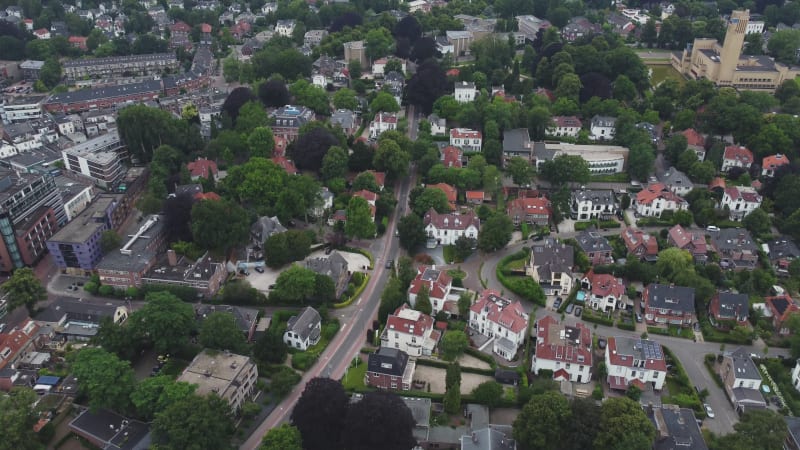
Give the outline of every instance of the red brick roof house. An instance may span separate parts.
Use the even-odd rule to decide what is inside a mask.
[[[708,247],[704,233],[700,232],[693,232],[685,229],[679,224],[674,226],[669,230],[668,237],[668,242],[674,246],[691,253],[696,262],[704,263],[707,259]]]
[[[792,331],[785,325],[791,315],[796,314],[800,312],[800,308],[789,295],[784,294],[778,296],[764,297],[766,308],[772,316],[773,325],[776,331],[777,332],[782,335],[787,335]]]
[[[467,203],[475,205],[479,205],[483,203],[485,199],[485,193],[482,191],[466,191],[466,199]]]
[[[71,36],[68,38],[68,42],[73,48],[77,48],[83,51],[88,51],[87,42],[88,37],[78,36]]]
[[[369,355],[365,377],[366,383],[369,386],[381,389],[402,390],[410,390],[415,369],[415,360],[409,358],[405,352],[393,348],[381,347],[376,352]]]
[[[769,177],[773,177],[777,169],[782,166],[789,165],[788,157],[785,155],[779,153],[777,154],[768,156],[763,158],[762,163],[762,176]]]
[[[5,330],[0,334],[0,370],[7,367],[14,368],[19,359],[23,357],[24,355],[33,344],[34,340],[39,329],[39,325],[29,318],[18,326],[11,329]]]
[[[407,353],[410,357],[429,356],[434,352],[442,333],[439,329],[434,329],[434,321],[432,317],[410,308],[407,303],[396,309],[394,313],[388,316],[384,330],[381,336],[381,347],[397,348]]]
[[[418,268],[418,274],[411,283],[408,291],[409,303],[413,308],[415,306],[416,298],[423,286],[427,287],[432,307],[433,316],[441,310],[445,310],[445,303],[457,303],[457,298],[453,299],[448,299],[452,285],[452,278],[447,274],[446,270],[436,268],[436,266],[425,266],[423,265]]]
[[[622,231],[621,236],[629,254],[632,254],[643,260],[653,261],[653,260],[657,259],[658,251],[658,244],[656,238],[640,230],[629,227]]]
[[[726,183],[724,178],[722,177],[715,177],[711,182],[708,187],[709,191],[714,191],[718,193],[722,193],[725,189],[726,187]]]
[[[480,298],[470,307],[469,318],[469,328],[493,340],[493,352],[509,361],[513,360],[524,341],[528,330],[529,316],[524,310],[522,304],[518,301],[511,301],[502,297],[500,293],[494,290],[486,289],[481,294]]]
[[[217,163],[206,158],[198,158],[197,160],[187,163],[187,168],[193,181],[195,181],[201,178],[207,179],[212,178],[216,181],[219,173]]]
[[[732,145],[725,147],[721,169],[721,172],[726,172],[732,168],[736,167],[744,169],[749,169],[754,160],[753,154],[750,150],[743,146]]]
[[[625,286],[622,278],[617,278],[611,274],[597,274],[591,268],[583,277],[580,281],[581,289],[588,291],[588,295],[584,298],[585,304],[595,310],[599,310],[605,312],[612,312],[617,309],[621,309],[625,308],[623,297],[625,294]]]
[[[590,330],[585,324],[578,322],[574,327],[559,322],[551,316],[546,316],[536,321],[536,350],[532,358],[532,364],[531,371],[538,375],[540,370],[550,370],[557,381],[561,379],[581,383],[589,383],[591,379],[592,357],[592,339]]]
[[[382,190],[384,189],[385,185],[386,173],[384,172],[380,172],[372,170],[367,170],[366,172],[372,174],[375,180],[378,187]]]
[[[460,149],[454,146],[446,146],[442,151],[442,158],[441,156],[442,164],[447,168],[452,168],[450,167],[461,168],[462,164],[463,153]]]
[[[517,226],[524,222],[534,225],[543,226],[548,226],[552,213],[551,202],[547,198],[541,197],[536,198],[518,198],[509,202],[506,209],[506,213],[511,219],[514,225]]]
[[[690,128],[680,133],[687,139],[687,147],[692,150],[697,154],[699,162],[705,160],[705,138],[698,132],[694,128]]]
[[[271,161],[286,171],[290,175],[295,175],[299,173],[298,169],[296,167],[292,161],[282,156],[280,156],[271,158]]]
[[[471,211],[465,214],[440,214],[432,208],[425,215],[423,219],[424,228],[429,240],[435,241],[437,245],[454,245],[459,238],[464,237],[471,239],[477,239],[480,228],[480,221],[476,214]]]
[[[430,184],[426,186],[428,188],[442,190],[440,191],[444,192],[450,205],[451,209],[455,209],[457,198],[457,190],[452,186],[448,184],[444,183],[438,183],[436,184]]]
[[[721,292],[717,291],[710,301],[709,308],[709,318],[712,324],[718,328],[725,329],[732,328],[737,325],[742,326],[747,326],[749,317],[749,297],[745,294],[740,294],[728,292]]]

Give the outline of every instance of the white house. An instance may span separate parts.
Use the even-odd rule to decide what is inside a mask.
[[[292,37],[296,24],[295,20],[291,19],[284,20],[278,20],[275,28],[275,32],[280,35],[286,37]]]
[[[762,177],[774,177],[777,169],[783,166],[789,165],[790,163],[788,159],[785,155],[779,153],[777,154],[768,156],[763,158],[762,163]]]
[[[460,147],[466,152],[480,152],[482,147],[482,133],[479,131],[463,128],[454,128],[450,130],[450,145]]]
[[[552,118],[551,124],[547,129],[547,134],[556,137],[570,137],[577,138],[582,126],[582,122],[576,116],[556,116]]]
[[[597,219],[606,220],[612,218],[619,210],[615,195],[612,190],[588,190],[582,189],[571,192],[570,215],[573,220],[586,221]]]
[[[403,304],[394,313],[389,315],[383,332],[381,336],[381,346],[398,349],[407,353],[409,357],[430,356],[436,347],[442,332],[434,329],[434,321],[432,317],[410,308],[407,304]]]
[[[614,138],[616,121],[617,118],[605,116],[596,115],[591,119],[590,126],[590,139],[595,140],[610,140]]]
[[[737,411],[747,410],[753,408],[766,408],[766,402],[759,391],[762,384],[761,374],[749,353],[744,348],[740,348],[725,354],[719,368],[719,373],[729,398],[735,406]]]
[[[796,390],[800,391],[800,359],[798,359],[795,366],[792,371],[791,374],[792,383]]]
[[[550,370],[553,374],[553,378],[557,381],[564,380],[581,383],[587,383],[591,381],[592,356],[592,341],[591,332],[585,324],[578,322],[574,327],[559,323],[553,316],[545,316],[537,321],[535,326],[536,340],[536,351],[532,358],[532,372],[538,375],[540,370]]]
[[[318,312],[314,308],[306,307],[299,315],[293,316],[289,319],[283,340],[286,345],[301,350],[306,350],[319,342],[321,334],[321,318]]]
[[[762,33],[764,32],[765,22],[758,20],[748,20],[746,28],[746,34]]]
[[[265,15],[276,12],[278,8],[278,6],[277,2],[269,2],[264,4],[261,8],[261,12]]]
[[[48,40],[51,38],[51,34],[49,30],[45,28],[41,28],[33,31],[34,36],[38,39]]]
[[[648,384],[658,391],[662,390],[665,382],[667,371],[667,365],[663,349],[658,342],[639,338],[621,337],[609,337],[605,353],[605,362],[608,374],[607,381],[611,389],[626,391],[630,385],[635,385],[641,389],[645,389]]]
[[[732,168],[749,169],[754,161],[754,157],[752,151],[743,146],[732,145],[725,147],[721,168],[721,172],[727,172]]]
[[[397,129],[398,118],[396,113],[379,112],[370,124],[369,132],[370,138],[375,139],[385,131],[393,130]]]
[[[583,277],[580,281],[581,288],[585,293],[584,301],[586,305],[595,310],[606,312],[611,312],[625,307],[625,286],[622,278],[617,278],[610,274],[595,274],[592,268]]]
[[[469,213],[461,215],[455,214],[440,214],[432,208],[425,215],[423,221],[425,232],[429,239],[435,240],[438,245],[453,245],[461,236],[477,240],[480,227],[480,221],[474,212],[470,211]]]
[[[312,74],[312,83],[313,85],[323,89],[326,89],[327,86],[332,80],[321,73]]]
[[[431,128],[431,136],[445,136],[446,130],[446,118],[441,118],[435,114],[431,114],[428,118]]]
[[[455,100],[460,103],[470,103],[474,101],[477,93],[477,91],[474,83],[463,81],[455,83],[454,96]]]
[[[411,283],[408,292],[408,296],[409,304],[413,307],[415,306],[417,297],[420,291],[424,286],[427,290],[432,307],[433,316],[443,310],[449,313],[457,311],[457,302],[458,298],[451,298],[450,294],[452,289],[452,279],[445,270],[437,269],[436,266],[423,266],[418,267],[418,274]]]
[[[513,302],[500,296],[499,292],[488,289],[483,291],[479,300],[470,307],[469,322],[469,328],[493,340],[493,352],[509,361],[513,360],[519,348],[523,344],[528,327],[529,317],[519,301]]]
[[[634,206],[637,213],[642,216],[647,217],[660,217],[664,211],[676,211],[688,209],[688,202],[667,188],[666,184],[660,183],[652,183],[638,193],[634,199]]]
[[[762,200],[762,196],[752,187],[733,186],[725,188],[721,204],[723,208],[728,207],[730,220],[739,221],[761,206]]]
[[[572,269],[574,262],[574,252],[572,246],[556,242],[548,237],[543,245],[532,245],[530,262],[526,266],[526,274],[534,279],[542,288],[547,295],[569,295],[573,285],[573,274]]]

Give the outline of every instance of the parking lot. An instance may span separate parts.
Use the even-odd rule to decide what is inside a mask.
[[[289,265],[276,269],[264,266],[264,273],[260,273],[252,268],[248,269],[249,275],[244,278],[256,289],[265,293],[269,291],[269,287],[274,284],[282,271],[287,269]],[[357,253],[338,251],[347,262],[350,272],[360,271],[365,272],[364,268],[369,266],[369,259],[364,255]],[[323,249],[310,254],[307,258],[327,258],[331,255],[326,255]],[[304,265],[303,261],[295,264]]]

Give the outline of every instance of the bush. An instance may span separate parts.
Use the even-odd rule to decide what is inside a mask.
[[[94,295],[97,294],[100,286],[96,283],[92,281],[89,281],[85,283],[84,288],[85,291],[90,293]]]
[[[339,330],[340,326],[338,321],[334,321],[323,326],[321,331],[321,335],[323,339],[328,340],[332,339]]]
[[[353,283],[357,286],[360,286],[363,282],[365,278],[365,274],[361,272],[356,272],[352,275],[351,279]]]
[[[103,296],[112,296],[114,293],[114,287],[109,285],[101,285],[98,289],[98,293]]]
[[[314,363],[317,359],[318,355],[314,353],[306,351],[307,352],[303,352],[292,354],[292,367],[298,370],[305,371],[309,369]]]

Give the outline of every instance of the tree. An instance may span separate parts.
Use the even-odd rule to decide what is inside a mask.
[[[782,416],[771,410],[752,410],[744,413],[738,423],[734,425],[735,432],[725,436],[720,439],[716,448],[721,449],[741,450],[753,448],[768,450],[781,450],[788,431],[786,423]]]
[[[381,27],[379,28],[374,28],[368,31],[364,39],[365,41],[367,56],[372,60],[388,55],[393,41],[390,32],[385,28]]]
[[[358,106],[358,101],[356,92],[351,89],[347,88],[342,88],[337,91],[333,96],[333,104],[336,109],[342,109],[355,110]]]
[[[447,389],[457,385],[461,385],[461,369],[460,365],[456,362],[447,365],[446,372],[446,381],[445,385]]]
[[[396,277],[390,277],[381,295],[381,299],[378,317],[385,318],[392,314],[401,306],[406,302],[406,292],[400,279]]]
[[[502,399],[503,393],[503,387],[497,381],[486,381],[475,387],[472,393],[473,397],[477,403],[483,404],[491,408],[496,407]]]
[[[574,182],[584,184],[590,180],[590,172],[588,163],[582,157],[575,155],[560,155],[552,159],[543,163],[540,171],[542,178],[555,185],[562,185],[568,182]]]
[[[247,144],[251,157],[261,157],[268,158],[272,157],[274,146],[274,136],[270,127],[264,126],[257,126],[250,133],[247,139]]]
[[[416,196],[411,196],[410,202],[412,207],[412,211],[421,217],[431,209],[433,209],[439,213],[445,213],[450,211],[450,206],[446,194],[442,190],[434,188],[425,188],[417,192]]]
[[[282,301],[297,303],[302,303],[310,299],[314,296],[316,285],[316,275],[314,271],[297,265],[292,265],[290,268],[282,272],[276,280],[274,288],[270,294],[270,300],[275,299]]]
[[[219,201],[204,201],[196,202],[192,208],[191,217],[191,228],[194,241],[215,253],[222,255],[226,254],[229,249],[246,244],[249,238],[250,222],[247,212],[240,206],[228,200],[224,199]]]
[[[530,449],[559,448],[563,440],[563,435],[568,434],[565,428],[571,421],[571,412],[569,404],[559,392],[549,391],[538,395],[534,395],[527,404],[523,407],[522,411],[513,423],[513,436],[523,449]],[[610,447],[597,447],[601,448],[612,448]]]
[[[442,353],[442,356],[445,360],[452,361],[456,360],[469,346],[469,341],[467,336],[463,331],[457,330],[448,330],[445,334],[440,345],[440,349]]]
[[[373,113],[384,112],[395,112],[399,111],[399,106],[394,96],[387,92],[380,91],[370,103],[370,109]]]
[[[77,378],[80,391],[87,395],[89,399],[89,404],[93,409],[100,408],[109,408],[118,411],[127,411],[130,405],[130,394],[135,384],[134,373],[128,362],[119,359],[116,355],[99,348],[88,347],[81,350],[75,355],[71,365],[71,373]]]
[[[289,147],[289,152],[299,170],[308,170],[318,172],[321,168],[324,157],[332,146],[340,145],[340,143],[336,136],[324,127],[318,126],[312,128],[307,132],[300,135],[296,142]]]
[[[629,152],[628,171],[631,178],[638,180],[646,180],[648,177],[653,166],[655,158],[652,148],[649,144],[638,142],[630,146]]]
[[[529,162],[520,157],[511,157],[506,164],[506,172],[510,175],[515,184],[522,186],[530,184],[534,171]]]
[[[445,395],[443,401],[444,411],[448,414],[454,415],[459,413],[461,409],[461,404],[460,383],[447,387]]]
[[[159,448],[174,450],[182,449],[191,450],[198,450],[214,448],[227,448],[230,444],[229,440],[232,435],[233,425],[230,406],[215,394],[207,396],[190,395],[171,404],[164,410],[156,414],[152,427],[155,443]]]
[[[322,160],[321,175],[324,180],[330,180],[336,178],[342,178],[347,174],[348,152],[343,148],[339,146],[332,146],[325,155]]]
[[[346,212],[347,216],[347,221],[345,224],[345,232],[350,239],[354,237],[361,239],[373,238],[376,233],[376,228],[370,206],[364,198],[358,197],[352,197],[349,202]]]
[[[168,376],[160,375],[162,376],[151,377],[141,380],[135,387],[131,395],[131,400],[138,414],[145,419],[150,420],[159,412],[165,410],[168,406],[189,396],[194,395],[197,385],[189,383],[177,381]]]
[[[422,27],[418,20],[412,15],[408,15],[396,23],[393,29],[392,34],[397,38],[405,37],[413,45],[422,35]]]
[[[38,414],[33,407],[38,397],[32,389],[25,387],[15,387],[6,395],[0,396],[0,427],[3,431],[3,439],[2,448],[7,449],[37,450],[43,448],[33,428],[38,419]]]
[[[425,285],[423,285],[417,294],[416,299],[414,303],[414,309],[424,314],[431,315],[432,313],[432,306],[430,300],[429,293],[430,295],[429,288]]]
[[[431,112],[434,101],[450,89],[443,68],[433,59],[429,59],[418,66],[416,72],[408,82],[406,92],[406,98],[409,104],[419,106],[422,113],[427,114]]]
[[[594,400],[589,398],[582,399],[576,398],[570,402],[570,407],[572,415],[572,427],[567,436],[567,440],[565,448],[571,450],[580,450],[593,448],[593,443],[599,430],[600,414],[600,408],[596,405]],[[600,376],[602,379],[606,376]]]
[[[241,109],[247,102],[257,99],[249,87],[238,87],[231,91],[222,106],[222,111],[226,113],[231,119],[235,123]]]
[[[794,51],[800,47],[800,30],[791,29],[777,31],[772,34],[767,45],[768,52],[777,60],[786,64],[797,64],[797,57]]]
[[[25,306],[29,312],[33,312],[37,302],[45,300],[47,296],[46,290],[40,281],[36,277],[32,268],[20,268],[15,270],[11,277],[4,283],[0,285],[0,289],[4,294],[8,295],[8,311],[10,312],[21,306]]]
[[[105,230],[101,235],[100,244],[102,253],[106,254],[110,252],[119,248],[121,244],[122,240],[121,236],[117,232],[113,230]]]
[[[472,304],[472,295],[468,292],[463,292],[459,297],[457,304],[458,306],[459,314],[462,319],[466,319],[469,315],[469,310]]]
[[[264,437],[258,450],[303,450],[302,439],[300,432],[297,428],[285,423],[279,427],[270,429]]]
[[[285,361],[288,351],[280,333],[268,331],[256,341],[253,350],[253,354],[258,360],[272,364],[281,364]]]
[[[507,215],[500,213],[494,213],[482,225],[477,244],[479,249],[484,252],[492,252],[504,247],[510,241],[514,226],[510,219]]]
[[[290,103],[291,97],[285,82],[282,80],[277,78],[273,78],[261,84],[258,90],[258,96],[265,106],[270,107],[281,107]]]
[[[474,238],[470,238],[466,236],[460,236],[454,243],[454,250],[455,257],[457,261],[464,261],[472,254],[477,242]]]
[[[405,216],[404,216],[398,221],[397,228],[400,246],[410,252],[426,242],[427,236],[425,232],[422,219],[417,214],[410,214]]]
[[[742,225],[754,235],[752,236],[760,236],[769,234],[771,229],[771,224],[769,215],[763,208],[757,208],[742,219]]]
[[[291,422],[301,433],[304,450],[329,450],[342,448],[341,439],[342,430],[346,427],[349,398],[345,392],[343,387],[338,381],[327,378],[313,378],[306,385],[291,414]]]
[[[359,401],[348,408],[344,428],[341,432],[343,446],[349,450],[371,450],[379,448],[389,450],[406,450],[416,446],[416,441],[412,433],[416,423],[410,410],[398,396],[389,392],[369,392]]]
[[[374,167],[378,170],[386,171],[388,180],[395,180],[401,178],[407,174],[410,160],[410,156],[408,152],[402,149],[398,143],[390,139],[381,139],[375,152],[373,162]]]
[[[266,112],[260,102],[254,99],[244,104],[239,110],[236,122],[236,131],[237,131],[243,134],[248,134],[252,132],[257,128],[262,127],[267,127],[268,119]]]
[[[50,58],[45,61],[40,71],[39,79],[44,84],[46,88],[51,89],[60,83],[62,76],[62,68],[57,58]]]
[[[559,98],[565,98],[577,101],[583,85],[579,76],[575,74],[566,74],[559,80],[554,94]]]
[[[660,276],[668,280],[672,281],[677,274],[685,270],[693,270],[693,260],[692,255],[687,251],[676,247],[672,247],[661,251],[658,255],[658,260],[656,264],[656,268]]]
[[[600,429],[594,442],[594,448],[623,449],[635,449],[646,450],[652,448],[652,444],[655,437],[655,428],[645,414],[638,402],[632,400],[626,397],[617,397],[606,400],[601,407]]]
[[[290,86],[290,91],[293,95],[295,99],[295,103],[308,107],[318,114],[330,115],[330,101],[326,93],[321,87],[314,85],[303,79],[299,79]]]
[[[148,293],[145,298],[146,302],[144,306],[129,317],[130,325],[137,335],[146,337],[147,341],[152,342],[159,353],[173,352],[183,346],[188,340],[189,336],[195,325],[194,311],[191,305],[182,301],[177,297],[165,291]]]
[[[238,326],[235,318],[232,314],[224,312],[215,312],[203,319],[199,333],[199,342],[205,347],[220,350],[228,350],[237,354],[247,353],[247,344],[241,330]]]

